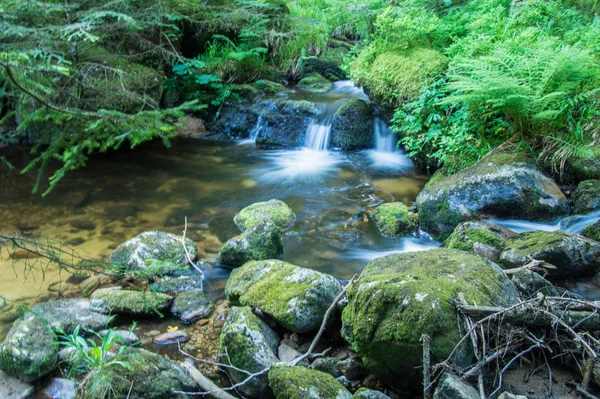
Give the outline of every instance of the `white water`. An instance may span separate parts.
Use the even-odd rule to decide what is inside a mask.
[[[256,140],[258,137],[260,133],[264,128],[265,126],[264,119],[262,115],[259,115],[259,116],[255,125],[249,133],[249,137],[250,138],[239,141],[239,145],[242,145],[255,144]]]
[[[521,233],[534,230],[551,231],[562,230],[574,234],[579,234],[586,227],[594,223],[600,219],[600,209],[584,215],[576,215],[552,222],[537,222],[522,220],[514,220],[488,219],[487,221],[500,225],[517,233]]]
[[[375,118],[374,123],[374,134],[375,148],[367,153],[371,163],[371,167],[380,171],[398,173],[409,171],[414,169],[414,164],[404,153],[401,149],[396,149],[397,137],[384,121],[380,118]]]
[[[320,151],[307,148],[299,150],[289,150],[275,151],[264,155],[270,161],[268,167],[255,175],[255,178],[263,183],[277,185],[319,181],[339,171],[340,165],[344,159],[341,154],[327,151]]]
[[[401,253],[426,251],[440,247],[441,243],[434,240],[428,235],[422,232],[421,237],[404,237],[400,239],[400,244],[392,248],[376,250],[361,248],[356,248],[350,251],[349,258],[358,259],[368,262],[381,257],[396,253],[399,254]]]
[[[315,120],[308,126],[306,134],[305,143],[305,147],[315,151],[327,151],[329,146],[331,129],[331,125],[332,117],[328,115],[320,124]]]

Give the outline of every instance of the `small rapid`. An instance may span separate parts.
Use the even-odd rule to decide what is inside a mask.
[[[375,148],[367,153],[371,163],[372,168],[383,172],[394,173],[405,173],[414,170],[414,163],[405,154],[401,149],[397,148],[397,136],[381,118],[376,117],[374,121],[374,138]]]
[[[579,234],[588,226],[600,220],[600,209],[586,214],[569,216],[553,222],[538,222],[522,220],[487,219],[488,222],[494,223],[502,226],[517,233],[520,233],[537,230],[544,231],[555,231],[560,230],[574,234]]]

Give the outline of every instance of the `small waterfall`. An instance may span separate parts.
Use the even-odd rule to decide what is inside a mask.
[[[374,121],[374,125],[373,129],[375,145],[374,149],[367,153],[371,161],[371,167],[381,172],[397,174],[411,172],[414,168],[414,164],[404,153],[401,149],[396,148],[397,139],[396,135],[389,127],[383,119],[376,117]]]
[[[394,152],[396,149],[396,145],[397,141],[396,136],[383,120],[379,118],[375,118],[374,123],[375,149],[376,152]]]
[[[264,122],[263,117],[264,116],[260,115],[257,120],[256,124],[250,132],[249,137],[251,141],[255,142],[259,134],[262,130],[264,127]]]
[[[317,151],[327,151],[329,144],[330,140],[331,126],[332,116],[326,118],[320,123],[315,120],[308,126],[306,134],[305,143],[305,147]]]

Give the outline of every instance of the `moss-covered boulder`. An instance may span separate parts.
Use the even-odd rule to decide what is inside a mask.
[[[56,335],[44,320],[32,313],[27,313],[15,322],[0,346],[0,369],[9,375],[14,376],[26,382],[33,382],[52,371],[57,363],[58,355],[58,344]]]
[[[537,273],[529,270],[522,270],[512,275],[512,282],[520,293],[526,298],[530,298],[534,297],[539,293],[548,296],[558,296],[559,294],[557,289],[547,280]]]
[[[600,242],[600,220],[594,224],[588,226],[582,231],[581,235],[587,238]]]
[[[281,239],[281,232],[280,228],[269,222],[256,225],[245,231],[241,234],[228,240],[224,245],[218,255],[217,262],[223,265],[231,267],[238,267],[249,261],[256,260],[279,259],[283,253],[283,247]]]
[[[347,52],[349,50],[343,46],[338,47],[328,47],[321,56],[317,57],[315,56],[306,58],[302,64],[302,71],[304,76],[317,73],[332,81],[337,81],[347,79],[347,75],[340,67],[344,61],[344,56]]]
[[[556,267],[556,269],[548,269],[548,278],[570,278],[592,276],[600,270],[600,243],[588,239],[578,235],[574,235],[561,231],[546,232],[542,231],[530,231],[518,235],[508,240],[500,257],[500,261],[506,268],[513,268],[522,266],[532,258],[538,260],[547,262]]]
[[[448,357],[463,336],[456,323],[456,313],[452,302],[461,291],[469,303],[476,303],[481,306],[506,306],[518,302],[518,294],[514,286],[498,266],[486,259],[463,251],[441,248],[428,251],[394,254],[376,259],[367,265],[356,282],[348,290],[349,303],[342,312],[342,334],[375,375],[392,385],[399,387],[420,380],[419,369],[422,359],[422,345],[419,339],[424,332],[432,337],[431,348],[434,362]],[[471,362],[472,349],[465,345],[458,353],[454,361],[458,364]]]
[[[489,222],[481,221],[470,221],[459,224],[451,235],[444,241],[443,246],[452,249],[458,249],[470,252],[474,252],[493,261],[497,261],[506,241],[517,234],[503,227]]]
[[[386,203],[379,206],[374,210],[369,212],[370,217],[372,218],[382,235],[390,237],[410,235],[416,231],[417,227],[417,222],[416,218],[410,215],[408,207],[404,204],[400,202],[395,202],[391,203]]]
[[[303,90],[316,93],[324,93],[332,89],[333,86],[332,82],[318,73],[312,73],[302,79],[298,82],[297,86]]]
[[[304,399],[308,398],[319,399],[349,399],[353,396],[349,391],[334,378],[330,375],[316,370],[312,370],[301,366],[296,366],[292,367],[281,365],[272,367],[268,374],[269,383],[275,395],[275,399]]]
[[[363,100],[359,99],[354,99],[341,106],[333,117],[331,131],[332,146],[339,148],[345,151],[349,151],[372,148],[374,139],[374,132],[373,128],[374,122],[373,111],[369,105]]]
[[[454,375],[449,373],[444,373],[440,379],[433,396],[433,399],[480,399],[480,396],[477,390],[466,382]]]
[[[580,181],[594,179],[600,179],[600,148],[595,146],[592,157],[585,157],[570,159],[567,163],[566,168],[566,174],[576,181]]]
[[[285,86],[280,83],[275,82],[268,80],[259,80],[254,82],[252,86],[257,89],[260,93],[265,94],[274,95],[283,94],[289,90]]]
[[[203,291],[189,291],[180,294],[175,298],[171,307],[171,313],[174,315],[179,317],[185,324],[190,324],[198,320],[209,316],[214,308],[214,306],[210,298]]]
[[[91,297],[90,304],[90,310],[100,313],[107,314],[124,314],[142,316],[158,315],[162,316],[165,311],[169,309],[173,301],[172,297],[166,294],[151,292],[115,289],[102,289],[94,292]]]
[[[236,305],[246,305],[256,307],[272,317],[284,327],[296,332],[306,332],[319,328],[327,309],[341,290],[341,286],[335,278],[329,275],[312,270],[303,268],[278,260],[248,262],[243,266],[233,271],[226,285],[225,292],[230,302]]]
[[[124,267],[129,271],[141,270],[154,275],[162,275],[170,273],[183,267],[187,264],[186,254],[180,237],[172,234],[160,231],[146,231],[120,245],[112,252],[109,259],[111,263]],[[197,245],[192,241],[186,238],[185,247],[193,260],[197,257]]]
[[[258,372],[278,362],[276,353],[279,342],[279,335],[253,313],[250,307],[232,307],[229,311],[227,319],[222,329],[219,344],[219,352],[223,355],[227,354],[225,360],[239,369],[254,373]],[[272,392],[268,384],[267,375],[263,374],[251,380],[239,388],[244,395],[254,398],[265,398],[272,397]],[[229,373],[234,383],[239,383],[247,379],[247,374],[231,369]]]
[[[103,369],[102,379],[110,382],[116,397],[120,398],[155,399],[187,399],[189,395],[173,393],[177,392],[197,392],[198,389],[190,375],[176,362],[168,359],[161,355],[142,349],[130,348],[125,351],[121,360],[129,364],[130,368],[114,366]],[[92,383],[92,378],[86,379]]]
[[[292,227],[296,221],[296,215],[282,200],[272,199],[268,201],[255,203],[243,209],[234,216],[234,221],[240,230],[244,231],[262,223],[272,223],[284,231]]]
[[[595,210],[600,209],[600,180],[587,180],[580,183],[577,187],[574,197],[574,206],[573,213],[578,214],[584,214]]]
[[[63,331],[67,334],[71,334],[78,325],[82,334],[87,333],[96,332],[108,327],[112,320],[109,315],[103,314],[90,310],[90,300],[83,298],[71,298],[69,299],[64,299],[39,303],[34,305],[31,309],[32,312],[44,319],[53,330],[59,330]]]
[[[484,158],[475,165],[450,176],[429,182],[419,194],[416,201],[419,212],[419,220],[421,228],[444,241],[459,223],[466,221],[487,218],[507,218],[531,220],[552,220],[567,214],[568,210],[567,200],[555,182],[546,176],[534,165],[528,162],[526,156],[519,154],[493,154]]]

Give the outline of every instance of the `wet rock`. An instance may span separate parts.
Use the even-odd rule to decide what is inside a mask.
[[[388,396],[383,393],[378,391],[365,388],[360,388],[352,397],[352,399],[390,399],[389,396]]]
[[[390,237],[399,236],[406,236],[416,232],[416,220],[410,217],[408,208],[405,204],[398,202],[394,202],[392,203],[386,203],[379,206],[374,210],[369,213],[371,217],[374,221],[382,235]]]
[[[161,275],[167,274],[183,267],[187,265],[187,261],[185,251],[181,242],[181,238],[172,234],[160,231],[147,231],[120,245],[110,255],[110,262],[125,267],[127,271],[140,270],[144,270],[152,274]],[[185,246],[192,259],[197,258],[197,244],[186,238]]]
[[[223,326],[220,337],[219,352],[228,355],[228,359],[234,367],[254,373],[260,371],[275,364],[279,361],[276,354],[279,338],[276,332],[269,327],[266,323],[253,314],[249,307],[232,307],[229,312],[227,320]],[[239,388],[244,395],[255,398],[265,398],[273,395],[266,375],[260,375]],[[234,382],[238,383],[246,379],[247,375],[232,369],[229,373]]]
[[[357,356],[353,356],[338,363],[337,367],[344,376],[350,380],[358,380],[363,378],[368,374],[368,370],[364,366],[362,360]]]
[[[480,396],[476,389],[459,378],[449,373],[444,373],[433,395],[433,399],[480,399]]]
[[[193,271],[184,271],[182,272],[176,272],[172,275],[163,277],[158,281],[150,285],[149,289],[154,292],[169,293],[173,294],[190,291],[202,291],[203,287],[203,274]]]
[[[0,371],[0,398],[9,399],[28,399],[33,396],[34,390],[33,386],[17,378]]]
[[[0,369],[9,375],[14,376],[26,382],[33,382],[52,371],[56,364],[58,356],[58,345],[56,335],[45,321],[32,313],[27,313],[15,322],[0,346]]]
[[[46,387],[42,391],[44,395],[51,399],[77,399],[77,389],[76,382],[72,380],[61,378],[53,378]]]
[[[299,366],[290,367],[282,365],[278,365],[271,368],[268,374],[269,383],[277,399],[303,399],[307,398],[322,399],[349,399],[353,395],[331,375]]]
[[[170,306],[173,300],[171,296],[162,293],[135,291],[128,290],[102,289],[94,292],[91,297],[90,306],[90,310],[96,312],[106,314],[123,314],[143,316],[158,315],[162,315]]]
[[[567,172],[574,180],[579,181],[594,179],[600,179],[600,151],[597,147],[593,149],[594,154],[590,157],[577,158],[568,162],[566,168]]]
[[[298,82],[297,86],[303,90],[316,93],[325,93],[333,88],[332,82],[327,79],[318,73],[312,73],[302,79]]]
[[[373,141],[374,137],[373,130],[374,122],[373,111],[369,105],[363,100],[359,99],[354,99],[341,106],[333,117],[331,131],[332,146],[345,151],[350,151],[373,148]]]
[[[350,391],[352,391],[356,389],[362,383],[359,381],[352,381],[348,379],[348,378],[342,375],[342,376],[336,378],[337,381],[343,386]]]
[[[110,316],[96,312],[90,309],[90,300],[82,298],[72,298],[38,303],[31,308],[33,312],[40,315],[50,326],[54,330],[61,330],[68,334],[72,334],[74,330],[79,324],[81,333],[95,332],[108,327],[111,322]]]
[[[549,232],[539,231],[530,231],[518,235],[508,240],[499,260],[506,268],[513,268],[523,266],[531,258],[553,264],[557,269],[548,269],[548,278],[566,278],[592,276],[600,270],[600,243],[575,235],[560,231]]]
[[[283,253],[283,245],[281,239],[281,232],[280,228],[269,222],[256,225],[243,232],[243,233],[227,241],[219,253],[217,259],[218,263],[227,266],[234,267],[238,267],[250,261],[257,260],[275,259],[280,258]]]
[[[289,91],[285,86],[280,83],[275,82],[268,80],[259,80],[255,82],[252,85],[262,93],[269,94],[283,94]]]
[[[527,396],[521,395],[516,395],[508,392],[504,392],[500,394],[497,399],[528,399]]]
[[[539,293],[548,296],[559,296],[557,289],[547,280],[537,273],[529,270],[524,270],[514,274],[512,278],[512,282],[520,293],[526,298],[530,298],[535,297]]]
[[[499,267],[486,259],[461,251],[442,248],[428,251],[388,255],[374,260],[362,271],[356,283],[348,289],[349,304],[342,312],[342,334],[372,372],[387,383],[402,388],[421,379],[418,368],[422,361],[421,333],[426,333],[435,338],[432,347],[432,358],[441,359],[448,357],[462,336],[456,324],[456,313],[451,303],[461,291],[469,303],[475,302],[481,306],[507,306],[519,302],[519,296],[514,286]],[[472,358],[472,348],[466,343],[457,353],[453,360],[458,365],[469,365]]]
[[[244,266],[233,271],[227,282],[225,290],[228,299],[231,303],[257,307],[263,312],[271,316],[281,325],[289,330],[302,333],[316,329],[321,325],[325,312],[341,289],[339,282],[332,276],[277,260],[247,262]]]
[[[153,338],[153,343],[160,345],[168,345],[187,342],[189,338],[188,334],[183,331],[173,331],[158,335]]]
[[[451,235],[444,241],[443,246],[452,249],[458,249],[475,253],[493,261],[498,261],[501,252],[504,248],[505,242],[510,238],[517,234],[501,226],[489,222],[481,221],[470,221],[459,224]]]
[[[433,178],[419,194],[417,198],[419,220],[421,228],[444,241],[461,222],[485,218],[506,218],[534,220],[552,220],[567,214],[568,208],[567,200],[555,182],[545,176],[532,164],[528,162],[526,156],[518,154],[496,154],[485,157],[475,165],[448,177]]]
[[[600,209],[600,180],[587,180],[580,183],[577,187],[574,197],[574,204],[573,213],[578,214],[584,214],[595,210]]]
[[[131,346],[140,343],[140,339],[136,334],[131,331],[127,330],[114,330],[114,334],[118,337],[120,343],[127,346]],[[100,336],[104,337],[110,330],[103,330],[99,332]]]
[[[600,242],[600,220],[594,224],[588,226],[582,231],[581,235],[587,238]]]
[[[185,324],[189,324],[206,317],[210,315],[214,308],[213,304],[209,297],[202,291],[189,291],[181,294],[176,297],[171,307],[171,313],[179,317]]]
[[[279,360],[283,362],[288,363],[295,359],[296,358],[301,356],[301,355],[298,351],[284,343],[281,343],[278,348],[278,356]]]
[[[296,216],[289,206],[282,201],[276,199],[272,199],[268,201],[255,203],[243,209],[235,215],[234,220],[235,223],[241,231],[245,231],[262,223],[271,223],[278,227],[283,231],[290,229],[296,223]]]
[[[337,368],[337,364],[340,362],[338,359],[331,357],[327,357],[325,358],[318,358],[311,364],[310,368],[329,374],[336,378],[342,375],[341,371]]]

